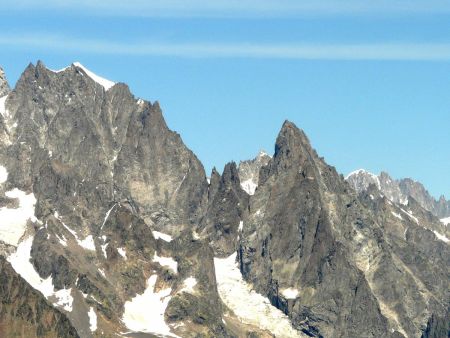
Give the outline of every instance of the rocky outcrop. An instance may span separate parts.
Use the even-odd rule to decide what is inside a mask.
[[[3,69],[0,66],[0,98],[3,97],[8,94],[10,90],[9,85],[7,81],[7,79]]]

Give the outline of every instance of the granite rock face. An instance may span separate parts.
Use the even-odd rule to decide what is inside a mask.
[[[316,153],[305,134],[293,124],[286,120],[277,138],[273,157],[261,152],[255,160],[227,164],[221,174],[214,169],[208,183],[201,163],[183,143],[180,136],[166,126],[160,106],[134,97],[126,85],[102,79],[77,63],[57,72],[47,69],[42,62],[27,67],[14,88],[10,91],[1,72],[4,108],[0,117],[0,274],[1,280],[0,337],[14,337],[24,331],[28,337],[174,337],[439,337],[448,332],[450,261],[448,228],[411,192],[405,201],[399,189],[421,190],[394,185],[387,194],[390,178],[386,175],[355,178],[359,193]]]
[[[406,214],[401,221],[392,214],[403,211],[377,209],[361,200],[337,172],[316,155],[304,133],[291,123],[286,121],[277,139],[274,157],[260,172],[258,189],[250,200],[249,217],[244,219],[243,232],[239,250],[239,261],[243,275],[260,292],[268,296],[272,303],[287,313],[297,328],[310,336],[339,337],[419,336],[432,314],[443,316],[447,313],[449,262],[448,244],[437,239],[431,231],[420,225],[423,220]],[[405,239],[400,232],[406,228],[413,235]],[[415,260],[417,251],[421,252],[420,262]],[[431,284],[432,279],[441,280],[442,284]],[[438,219],[431,217],[427,222],[436,223]],[[388,200],[384,198],[383,203],[389,205]],[[372,200],[368,194],[365,199]]]

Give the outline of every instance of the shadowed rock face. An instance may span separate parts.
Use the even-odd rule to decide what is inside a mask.
[[[34,289],[14,271],[8,262],[0,255],[0,337],[45,337],[49,338],[54,337],[79,337],[75,329],[65,315],[50,305],[40,293]]]
[[[435,337],[448,331],[449,249],[447,228],[411,197],[406,205],[398,205],[381,195],[375,185],[368,185],[360,195],[314,151],[305,134],[292,123],[285,122],[276,140],[274,156],[259,156],[255,161],[227,164],[220,175],[214,168],[208,185],[202,165],[177,134],[168,129],[158,104],[136,99],[126,85],[118,83],[107,89],[80,65],[73,65],[59,72],[50,71],[40,62],[27,68],[6,100],[7,114],[0,116],[0,164],[7,172],[7,181],[0,183],[0,210],[23,208],[23,200],[9,197],[14,188],[35,199],[34,216],[20,225],[25,229],[18,245],[29,242],[30,248],[23,262],[42,280],[50,281],[54,291],[64,291],[73,299],[70,311],[34,289],[16,271],[0,256],[0,274],[3,293],[0,314],[0,336],[9,337],[18,332],[47,337],[114,337],[130,330],[126,321],[135,318],[131,304],[145,296],[165,293],[164,297],[151,304],[150,310],[165,304],[161,314],[146,318],[147,322],[160,320],[150,328],[132,330],[128,335],[138,337],[176,334],[181,337],[271,337],[270,332],[242,319],[221,301],[217,285],[220,281],[215,272],[214,257],[229,257],[237,251],[240,270],[249,285],[249,298],[257,291],[288,316],[301,335],[315,337]],[[242,188],[242,179],[258,177],[256,191],[251,196]],[[0,254],[7,257],[16,251],[15,247],[0,243]],[[228,279],[245,285],[239,273]],[[97,328],[93,329],[89,313],[95,313]],[[162,324],[164,333],[155,330]]]

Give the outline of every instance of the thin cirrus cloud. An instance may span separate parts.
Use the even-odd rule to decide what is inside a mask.
[[[70,10],[70,13],[86,14],[126,16],[161,17],[277,17],[312,15],[350,15],[407,14],[450,13],[450,2],[445,0],[379,0],[375,1],[353,0],[231,0],[216,0],[212,1],[200,0],[130,0],[126,1],[120,0],[45,0],[41,1],[29,0],[2,0],[2,10],[22,10],[26,9],[64,11]]]
[[[19,35],[0,35],[0,47],[22,50],[33,50],[47,52],[70,53],[80,53],[98,55],[158,56],[165,56],[191,58],[246,58],[324,60],[365,60],[442,61],[446,62],[450,61],[450,43],[404,43],[400,42],[372,43],[327,44],[323,43],[296,43],[286,44],[270,43],[266,44],[253,42],[243,43],[177,42],[141,41],[132,43],[108,40],[75,38],[68,36],[49,35],[45,34]]]

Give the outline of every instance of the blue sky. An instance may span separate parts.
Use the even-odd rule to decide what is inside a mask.
[[[450,194],[450,1],[367,1],[215,0],[118,1],[56,0],[41,1],[21,0],[3,0],[0,10],[0,61],[11,83],[15,83],[27,64],[41,59],[50,68],[59,69],[77,60],[96,73],[112,80],[127,83],[135,95],[161,104],[169,127],[180,133],[186,143],[204,163],[207,173],[215,165],[220,171],[227,161],[251,158],[262,148],[272,153],[276,136],[284,120],[289,119],[305,130],[319,154],[344,174],[361,167],[375,172],[388,171],[394,178],[411,177],[422,182],[434,196]]]

